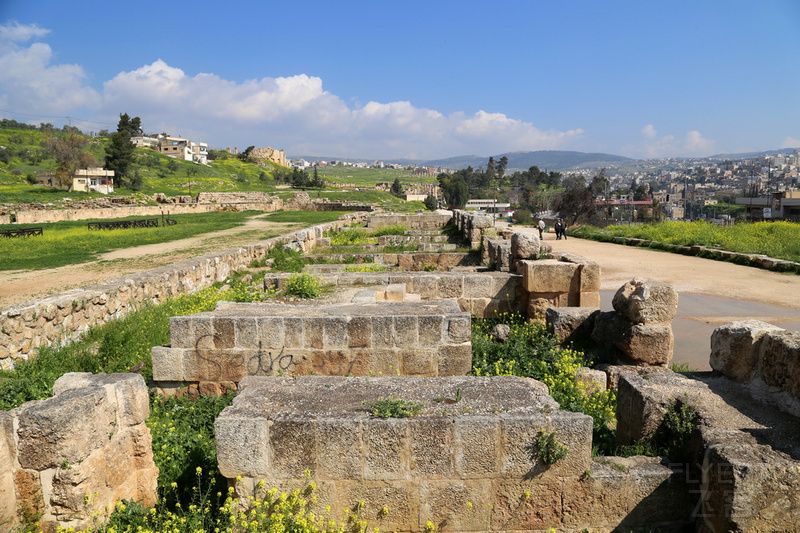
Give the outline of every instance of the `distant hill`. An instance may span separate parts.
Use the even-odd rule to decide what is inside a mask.
[[[771,155],[794,153],[794,148],[786,148],[786,149],[744,153],[738,153],[720,154],[709,156],[709,159],[720,159],[724,160],[728,159],[733,160],[739,160]]]
[[[572,151],[561,151],[544,150],[540,151],[516,152],[505,153],[492,156],[497,161],[504,156],[508,157],[509,162],[507,168],[511,170],[526,170],[532,166],[537,166],[541,169],[559,171],[579,167],[600,167],[614,163],[620,163],[633,160],[625,157],[602,153],[587,153]],[[443,159],[433,160],[394,159],[384,159],[384,163],[393,163],[405,165],[431,166],[447,168],[457,170],[471,166],[476,169],[480,167],[486,168],[489,156],[465,155]],[[304,159],[308,161],[331,160],[347,161],[351,162],[360,161],[371,162],[375,159],[363,159],[359,160],[333,157],[301,156],[290,156],[291,159]]]
[[[494,155],[494,159],[498,160],[504,156],[508,158],[508,169],[527,169],[532,166],[536,166],[543,170],[551,170],[558,171],[578,167],[598,167],[613,163],[619,163],[633,160],[626,157],[602,153],[587,153],[572,151],[564,151],[542,150],[543,151],[512,152]],[[425,166],[439,166],[454,169],[461,169],[470,166],[474,168],[485,167],[490,157],[473,156],[463,156],[424,162]]]

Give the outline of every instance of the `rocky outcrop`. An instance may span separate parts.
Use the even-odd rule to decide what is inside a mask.
[[[40,527],[45,531],[54,531],[57,526],[83,528],[91,525],[91,514],[125,499],[139,502],[146,507],[155,504],[158,470],[153,461],[150,431],[145,422],[149,415],[148,392],[142,377],[137,374],[103,374],[74,373],[64,375],[55,382],[52,399],[26,403],[15,409],[0,413],[0,523],[5,527],[19,523],[23,513],[28,510],[41,515]]]

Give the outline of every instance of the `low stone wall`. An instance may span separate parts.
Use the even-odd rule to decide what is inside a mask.
[[[153,376],[158,386],[165,390],[196,387],[203,394],[218,394],[240,382],[245,376],[350,375],[359,376],[376,375],[433,376],[465,375],[470,371],[472,358],[470,316],[460,310],[453,300],[431,302],[422,307],[417,303],[403,301],[336,305],[294,306],[279,304],[252,304],[220,303],[214,311],[170,318],[170,346],[152,348]]]
[[[514,312],[523,313],[525,309],[525,294],[521,292],[522,276],[499,272],[348,272],[317,275],[322,284],[338,286],[405,284],[407,292],[420,295],[423,300],[456,299],[462,311],[470,313],[474,317],[488,317],[504,312]],[[281,287],[291,274],[267,274],[265,278],[265,288]]]
[[[221,210],[230,210],[239,211],[254,210],[268,212],[278,211],[284,207],[281,199],[277,197],[269,197],[268,201],[250,202],[174,204],[165,204],[157,206],[127,206],[87,209],[65,209],[18,211],[15,216],[16,224],[35,224],[92,219],[109,219],[136,216],[159,216],[163,213],[168,213],[172,215],[217,212]]]
[[[400,271],[421,271],[426,267],[431,267],[440,271],[446,271],[452,267],[479,266],[479,257],[473,252],[459,252],[437,253],[433,252],[415,253],[359,253],[351,254],[343,253],[323,254],[328,261],[339,261],[340,266],[348,261],[347,266],[369,265],[397,267]],[[316,265],[322,267],[323,263]]]
[[[403,225],[410,229],[438,229],[443,227],[453,218],[448,214],[429,213],[427,214],[406,215],[400,214],[388,214],[374,215],[369,218],[367,227],[371,229],[377,229],[394,225]]]
[[[311,376],[294,379],[245,377],[233,405],[225,409],[215,423],[219,468],[244,503],[251,494],[259,495],[258,482],[287,491],[307,485],[306,472],[316,484],[316,511],[329,505],[334,518],[364,502],[360,517],[388,531],[423,532],[427,520],[445,531],[545,531],[549,528],[575,532],[587,527],[594,531],[682,530],[691,511],[680,475],[653,459],[592,462],[591,453],[592,420],[586,415],[561,411],[542,383],[525,378],[505,377],[402,378],[398,377],[339,378]],[[389,396],[422,405],[419,414],[409,418],[382,418],[371,416],[370,404]],[[558,443],[567,447],[566,456],[549,466],[542,461],[535,441],[542,432],[553,433]]]
[[[362,217],[366,214],[348,214],[335,221],[246,246],[216,252],[82,289],[78,289],[16,305],[3,310],[0,316],[0,368],[13,368],[15,361],[25,359],[35,354],[39,346],[73,339],[91,326],[107,322],[124,315],[144,302],[160,302],[171,296],[192,293],[225,279],[235,270],[247,267],[252,260],[262,258],[273,246],[289,243],[305,251],[311,250],[326,230],[344,225]]]
[[[0,529],[7,532],[20,523],[24,513],[41,515],[40,528],[44,531],[55,531],[57,526],[81,529],[93,525],[91,514],[104,511],[118,501],[131,499],[147,507],[155,504],[158,470],[153,461],[150,431],[145,422],[149,415],[148,391],[141,376],[137,374],[101,374],[75,373],[62,376],[54,385],[54,396],[47,400],[29,402],[9,411],[0,411]]]

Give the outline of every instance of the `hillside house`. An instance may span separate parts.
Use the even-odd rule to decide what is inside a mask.
[[[71,190],[84,192],[95,191],[104,194],[109,194],[114,192],[114,188],[113,179],[116,171],[106,169],[99,167],[84,169],[78,169],[75,176],[73,178]]]

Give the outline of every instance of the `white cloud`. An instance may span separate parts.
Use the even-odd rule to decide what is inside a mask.
[[[38,114],[68,113],[76,108],[94,105],[98,97],[96,91],[84,85],[85,73],[79,65],[51,65],[52,49],[45,43],[35,42],[26,47],[18,44],[45,35],[48,31],[34,25],[24,26],[16,22],[10,22],[0,26],[0,104],[6,109],[16,109],[36,112]]]
[[[214,143],[232,145],[269,145],[281,147],[293,154],[390,157],[438,157],[468,153],[495,153],[504,151],[560,148],[580,137],[584,130],[543,131],[526,122],[510,118],[503,114],[480,111],[471,116],[456,112],[446,116],[434,110],[418,108],[406,101],[383,103],[373,101],[352,109],[341,98],[324,90],[321,79],[303,74],[289,77],[259,79],[236,83],[211,74],[186,75],[182,70],[158,60],[131,72],[122,72],[104,84],[104,107],[111,113],[118,109],[140,117],[147,130],[196,135]]]
[[[624,151],[631,154],[635,157],[652,158],[688,156],[701,156],[712,155],[715,144],[713,140],[704,138],[700,132],[696,130],[688,131],[683,138],[677,138],[673,135],[660,135],[652,124],[648,124],[640,130],[642,139],[638,144],[625,147]]]
[[[794,148],[800,148],[800,140],[790,137],[786,137],[782,142],[780,146],[781,149]]]
[[[284,148],[288,153],[350,157],[399,157],[434,158],[473,153],[486,154],[514,151],[565,148],[582,136],[583,130],[541,130],[529,122],[482,110],[470,115],[462,112],[445,115],[435,110],[416,107],[408,101],[383,103],[371,101],[362,106],[349,105],[341,98],[324,90],[322,79],[304,74],[284,77],[253,79],[238,83],[207,72],[191,76],[160,59],[134,70],[121,72],[103,83],[100,92],[84,85],[85,73],[79,65],[54,65],[52,49],[43,42],[25,43],[46,36],[48,29],[9,23],[0,27],[0,108],[27,113],[68,115],[82,112],[86,120],[103,121],[113,128],[120,113],[139,116],[147,132],[165,132],[208,142],[213,147],[257,145]]]

